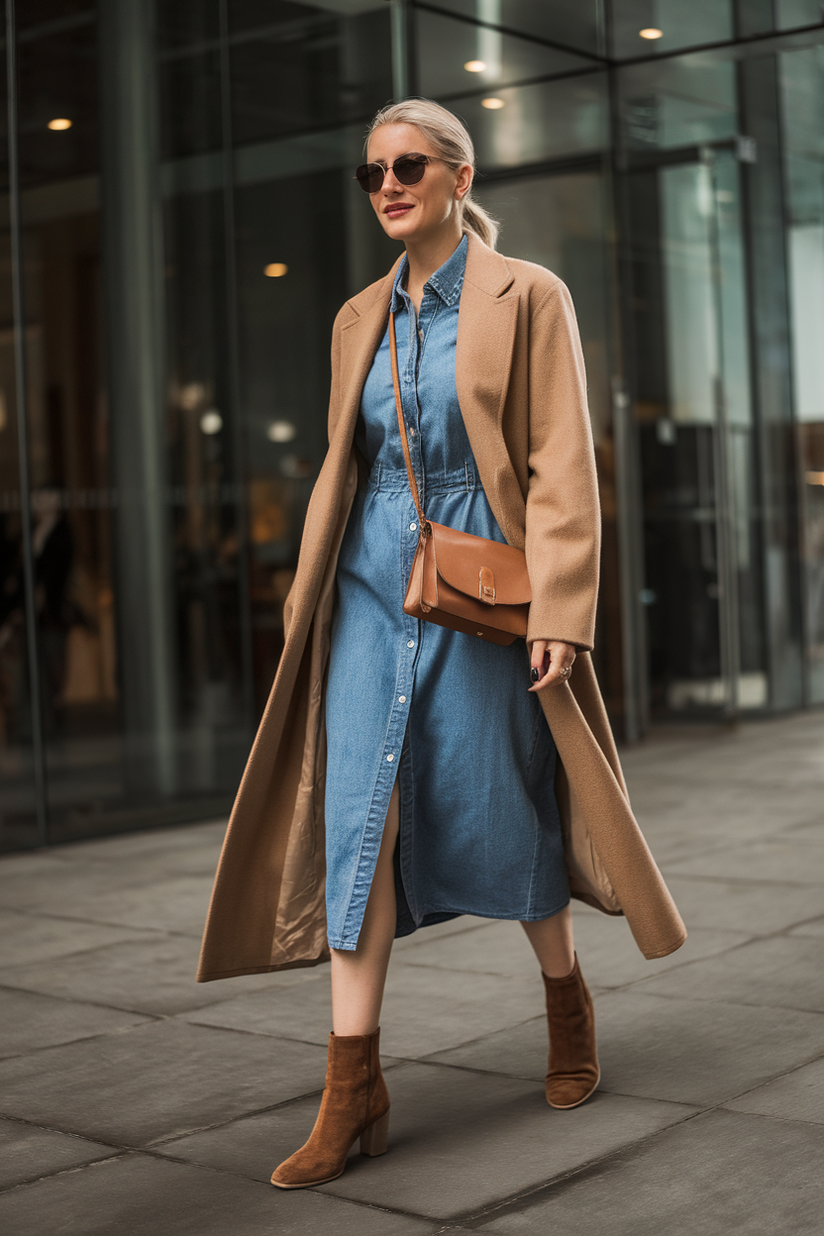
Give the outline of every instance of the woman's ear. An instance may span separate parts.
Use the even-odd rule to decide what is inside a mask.
[[[457,200],[460,200],[470,191],[474,177],[474,170],[470,164],[464,164],[459,168],[458,173],[455,192]]]

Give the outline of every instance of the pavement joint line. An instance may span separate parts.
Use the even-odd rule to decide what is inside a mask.
[[[10,1194],[18,1190],[30,1188],[56,1178],[79,1173],[104,1163],[113,1162],[126,1157],[131,1152],[127,1150],[90,1160],[85,1163],[59,1169],[53,1172],[21,1181],[9,1186],[0,1186],[0,1197]]]
[[[121,922],[115,922],[107,919],[91,918],[78,915],[66,914],[57,915],[34,906],[1,907],[6,912],[13,912],[32,917],[44,918],[60,922],[77,923],[83,923],[90,926],[105,927],[138,932],[159,936],[183,937],[187,939],[200,939],[202,935],[166,928],[156,928],[145,926],[137,926]],[[115,941],[101,947],[110,947],[114,944],[129,943],[129,941]],[[204,922],[207,913],[204,909]],[[0,855],[0,863],[4,856]]]
[[[14,986],[7,981],[0,980],[0,991],[5,991],[17,993],[23,992],[32,995],[60,1001],[65,1004],[81,1004],[109,1011],[122,1012],[147,1018],[153,1021],[173,1020],[169,1014],[160,1014],[109,1003],[47,992],[35,988]],[[88,1038],[105,1037],[109,1034],[115,1034],[132,1029],[138,1029],[139,1025],[103,1031],[89,1036],[81,1036],[84,1040]],[[33,1054],[61,1044],[47,1044],[42,1047],[30,1049]]]
[[[605,1153],[530,1188],[497,1200],[475,1211],[468,1211],[453,1217],[453,1222],[464,1225],[473,1224],[472,1230],[481,1226],[491,1217],[504,1213],[513,1213],[530,1209],[539,1196],[549,1194],[577,1176],[600,1169],[627,1152],[636,1152],[639,1147],[684,1124],[704,1114],[704,1109],[690,1112],[662,1128],[636,1138],[630,1143]],[[681,1104],[680,1106],[696,1106]]]

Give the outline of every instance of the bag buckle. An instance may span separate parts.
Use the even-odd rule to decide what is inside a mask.
[[[481,602],[494,606],[496,602],[496,591],[493,571],[487,567],[482,567],[479,572],[479,590],[478,595]]]

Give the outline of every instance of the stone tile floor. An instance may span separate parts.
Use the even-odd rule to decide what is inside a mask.
[[[650,964],[639,955],[624,923],[585,908],[576,910],[577,948],[596,999],[603,1078],[595,1098],[575,1112],[552,1112],[543,1097],[546,1044],[540,976],[518,924],[464,918],[416,934],[396,945],[384,1009],[382,1043],[393,1104],[389,1154],[374,1161],[353,1153],[343,1178],[315,1190],[283,1194],[267,1184],[272,1167],[302,1142],[312,1126],[322,1086],[330,1015],[327,967],[199,985],[193,981],[200,932],[224,824],[219,822],[82,843],[0,860],[0,926],[5,944],[0,971],[0,1229],[9,1236],[255,1236],[259,1233],[385,1236],[463,1232],[627,1236],[814,1233],[824,1222],[824,717],[815,712],[731,730],[699,729],[660,734],[623,756],[636,811],[690,927],[690,940],[676,955]]]

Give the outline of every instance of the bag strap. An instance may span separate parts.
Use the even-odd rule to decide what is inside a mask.
[[[390,311],[389,320],[389,332],[391,363],[396,409],[406,467],[411,491],[419,522],[419,527],[424,536],[428,534],[429,526],[421,506],[417,486],[411,461],[406,425],[402,407],[399,381],[394,313]]]

